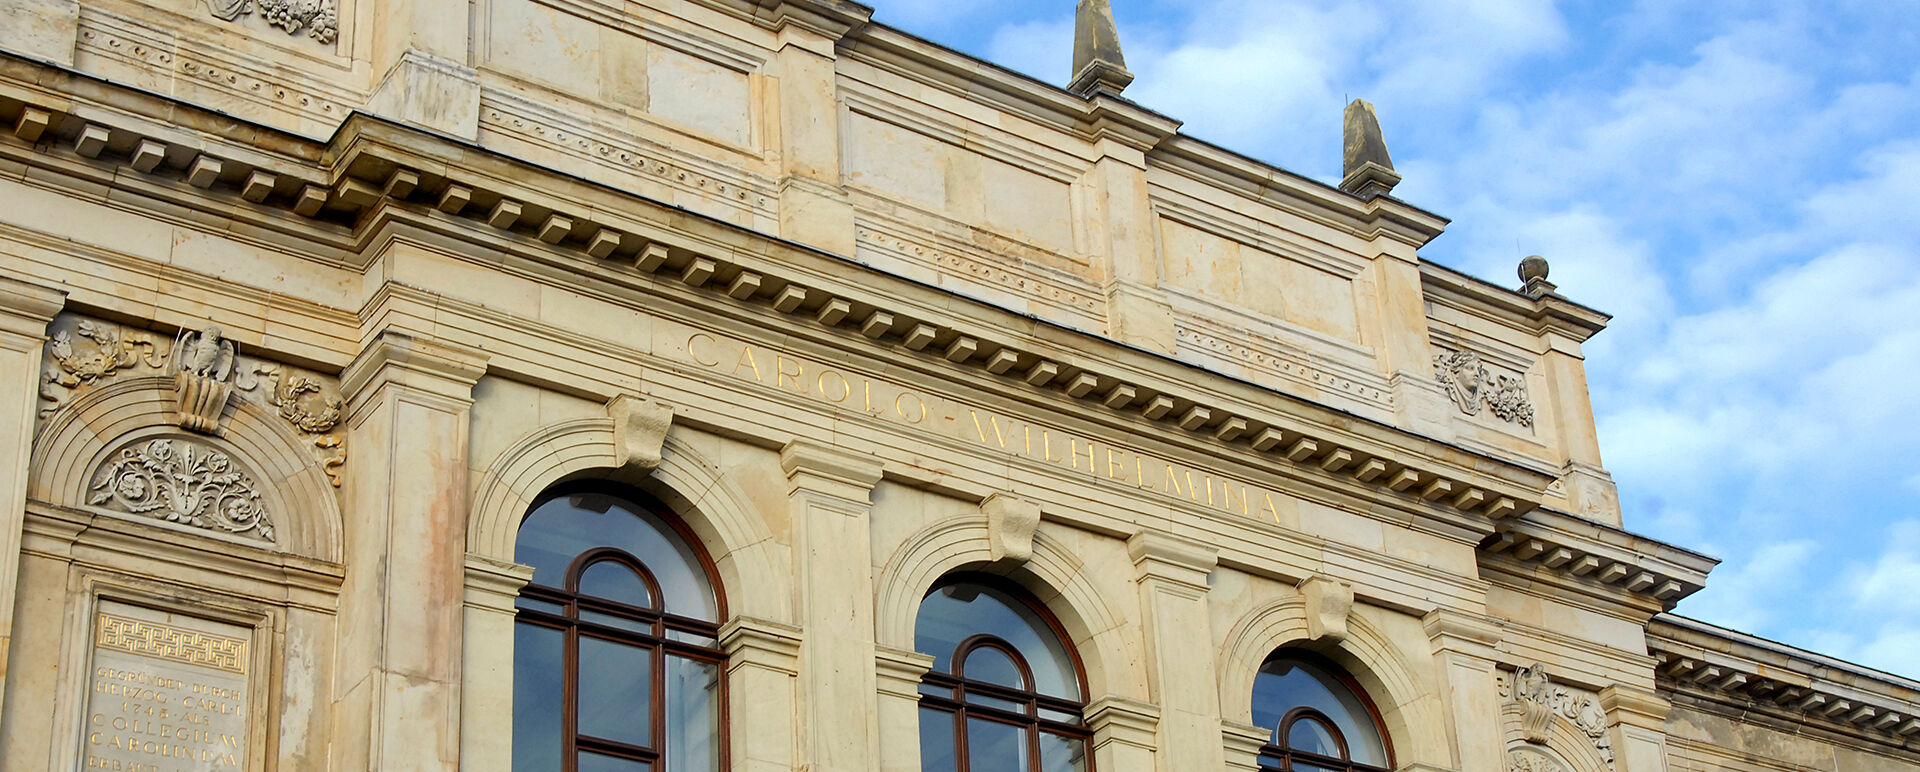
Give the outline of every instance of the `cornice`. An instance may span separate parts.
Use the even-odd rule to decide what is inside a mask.
[[[1730,706],[1744,714],[1757,714],[1876,742],[1914,748],[1920,741],[1920,682],[1875,670],[1687,618],[1662,613],[1648,624],[1647,645],[1658,661],[1657,682],[1662,691],[1688,697],[1699,703]]]
[[[1177,173],[1367,239],[1384,237],[1418,248],[1435,239],[1449,223],[1447,219],[1387,196],[1366,200],[1328,184],[1265,163],[1187,135],[1177,135],[1158,145],[1148,159],[1151,165]]]
[[[1534,298],[1424,259],[1420,263],[1423,286],[1429,299],[1484,317],[1501,321],[1513,327],[1536,335],[1552,332],[1583,342],[1603,330],[1611,319],[1610,315],[1551,293]]]
[[[1216,442],[1265,464],[1292,463],[1337,486],[1360,486],[1440,517],[1481,523],[1515,516],[1536,507],[1551,476],[1527,467],[1187,365],[1093,334],[1075,331],[954,295],[937,304],[912,305],[886,287],[909,280],[878,274],[839,257],[651,202],[447,138],[356,113],[324,149],[302,148],[291,157],[318,161],[296,187],[258,179],[264,172],[240,156],[222,158],[214,147],[196,156],[221,166],[220,173],[193,181],[193,169],[159,164],[135,175],[121,170],[142,138],[136,128],[62,116],[39,142],[52,154],[94,151],[88,168],[103,167],[115,176],[172,178],[176,194],[199,197],[224,208],[285,211],[336,228],[355,223],[363,241],[381,212],[426,211],[450,233],[491,231],[523,243],[528,250],[553,249],[624,267],[646,283],[677,282],[690,290],[759,306],[891,349],[901,348],[1013,384],[1023,383],[1088,411],[1106,407],[1132,414],[1172,435]],[[103,147],[85,147],[87,132],[110,137]]]
[[[1603,598],[1625,594],[1656,602],[1659,608],[1670,609],[1680,600],[1703,588],[1708,574],[1719,561],[1704,554],[1631,533],[1616,527],[1540,507],[1524,517],[1501,522],[1480,547],[1481,560],[1515,574],[1551,580],[1562,588]]]

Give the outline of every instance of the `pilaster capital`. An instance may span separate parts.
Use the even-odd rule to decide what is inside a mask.
[[[1155,749],[1155,737],[1160,715],[1160,709],[1153,704],[1108,694],[1094,701],[1087,706],[1087,723],[1093,734],[1093,747],[1097,749],[1111,743],[1120,743],[1151,751]]]
[[[1449,609],[1436,609],[1423,617],[1422,622],[1436,653],[1447,652],[1463,654],[1491,661],[1494,647],[1502,639],[1503,629],[1484,618]]]
[[[1217,565],[1217,548],[1196,541],[1149,528],[1135,533],[1127,542],[1129,554],[1136,568],[1136,581],[1155,579],[1185,587],[1203,594],[1208,590],[1208,575]]]
[[[1244,724],[1236,721],[1222,720],[1221,725],[1225,762],[1229,769],[1251,772],[1258,769],[1259,765],[1258,757],[1261,750],[1272,737],[1272,731],[1250,724]]]
[[[514,601],[520,589],[530,581],[534,572],[533,567],[499,560],[468,552],[465,557],[465,584],[464,605],[471,608],[512,614]]]
[[[917,701],[919,697],[918,684],[935,663],[935,657],[918,652],[877,645],[875,659],[878,689],[882,694]]]
[[[851,452],[809,440],[802,439],[790,442],[781,449],[780,463],[790,482],[790,493],[807,492],[831,496],[864,505],[870,502],[871,491],[881,478],[883,466],[879,459],[871,455]]]
[[[357,406],[389,384],[454,401],[463,405],[471,402],[472,387],[485,372],[488,358],[484,352],[461,345],[421,337],[391,329],[384,329],[371,338],[341,375],[341,387],[348,400]]]
[[[728,657],[729,670],[750,666],[794,676],[798,674],[798,660],[803,632],[798,628],[774,621],[744,616],[735,616],[722,625],[719,632],[719,644]]]
[[[1606,712],[1610,727],[1624,724],[1657,731],[1663,731],[1666,718],[1672,707],[1670,702],[1652,690],[1617,683],[1600,691],[1599,698],[1602,709]]]
[[[66,291],[0,276],[0,344],[11,349],[23,350],[30,346],[36,346],[45,339],[47,325],[64,307],[67,297]]]

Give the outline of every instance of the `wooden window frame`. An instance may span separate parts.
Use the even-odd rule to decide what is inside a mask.
[[[975,634],[959,642],[949,660],[952,674],[930,670],[922,679],[919,706],[946,713],[951,719],[957,772],[1042,772],[1040,736],[1044,733],[1082,742],[1084,772],[1095,772],[1091,731],[1083,720],[1088,696],[1083,665],[1059,621],[1024,589],[991,575],[957,574],[944,578],[930,589],[927,596],[951,586],[969,584],[991,588],[1023,604],[1038,617],[1061,644],[1071,664],[1079,695],[1079,700],[1039,694],[1028,660],[1008,641],[986,633]],[[968,719],[978,719],[1021,729],[1026,745],[1027,770],[972,770],[969,756]],[[992,648],[1007,656],[1017,666],[1024,688],[1019,689],[964,676],[966,658],[981,648]],[[974,696],[1019,704],[1018,711],[977,702]],[[1079,717],[1077,722],[1061,721],[1041,716],[1043,709]]]
[[[1258,762],[1260,772],[1293,772],[1296,761],[1336,772],[1390,772],[1396,765],[1392,743],[1379,710],[1365,689],[1343,668],[1323,656],[1308,651],[1281,649],[1268,656],[1269,661],[1277,657],[1287,657],[1312,664],[1333,677],[1359,699],[1381,741],[1387,760],[1386,768],[1353,761],[1347,740],[1335,721],[1318,710],[1303,706],[1294,707],[1285,714],[1270,741],[1262,747]],[[1303,719],[1312,720],[1322,725],[1335,739],[1340,754],[1337,758],[1294,749],[1284,745],[1294,724]]]
[[[561,589],[529,583],[520,590],[519,597],[534,602],[561,606],[558,612],[516,605],[515,623],[560,631],[564,635],[562,674],[562,772],[577,772],[581,751],[649,764],[655,772],[661,772],[665,760],[667,659],[669,655],[712,665],[716,671],[716,702],[715,752],[720,772],[730,769],[729,715],[730,707],[726,655],[718,642],[720,623],[672,614],[661,609],[665,599],[656,577],[636,556],[614,547],[601,546],[584,549],[569,563]],[[650,668],[648,719],[650,747],[583,735],[579,729],[579,646],[582,636],[646,649]],[[605,485],[583,484],[557,487],[545,493],[527,509],[529,514],[555,499],[587,492],[613,497],[668,524],[696,558],[700,570],[714,596],[716,619],[726,619],[726,603],[715,567],[702,545],[679,518],[650,495]],[[587,567],[612,561],[636,572],[650,596],[646,607],[580,593],[578,584]],[[583,618],[582,610],[646,626],[646,632]],[[705,645],[674,638],[692,635],[707,639]]]

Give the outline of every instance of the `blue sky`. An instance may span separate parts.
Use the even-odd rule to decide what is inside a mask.
[[[1616,315],[1614,323],[1585,349],[1606,464],[1620,485],[1628,528],[1723,558],[1706,590],[1682,603],[1679,612],[1898,673],[1920,676],[1920,335],[1920,29],[1912,2],[1692,0],[1408,0],[1112,0],[1135,83],[1126,95],[1184,122],[1186,132],[1327,182],[1339,179],[1341,108],[1349,96],[1374,101],[1403,182],[1395,195],[1455,221],[1422,255],[1510,286],[1520,256],[1545,254],[1563,294]],[[1074,0],[875,0],[875,19],[1058,84],[1068,80]]]

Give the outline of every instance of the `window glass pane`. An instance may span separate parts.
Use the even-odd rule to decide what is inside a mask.
[[[986,682],[1023,690],[1028,688],[1015,662],[1004,652],[995,648],[982,646],[969,653],[964,664],[964,678]]]
[[[665,746],[663,750],[666,772],[718,772],[718,750],[719,668],[713,664],[670,656],[666,660]]]
[[[969,692],[965,701],[971,705],[991,707],[1024,715],[1027,711],[1024,703],[990,696],[976,692]]]
[[[1026,732],[1024,728],[971,718],[967,720],[968,766],[972,772],[1017,772],[1028,769]]]
[[[608,756],[594,753],[583,752],[578,755],[578,772],[651,772],[652,766],[645,762]]]
[[[1069,712],[1044,708],[1040,708],[1038,714],[1041,719],[1065,723],[1078,726],[1082,723],[1081,715],[1076,712]]]
[[[519,772],[546,772],[561,768],[563,744],[564,633],[559,630],[522,623],[515,625],[513,685],[513,768]]]
[[[565,614],[565,604],[531,598],[523,595],[516,598],[516,607],[558,615]]]
[[[958,768],[955,747],[955,718],[953,714],[923,706],[920,710],[920,742],[922,761],[921,772],[957,772]]]
[[[1345,738],[1353,761],[1376,766],[1386,766],[1385,744],[1374,724],[1370,713],[1360,699],[1335,676],[1318,665],[1303,659],[1278,654],[1267,661],[1256,676],[1253,694],[1253,710],[1255,723],[1276,733],[1286,713],[1296,707],[1311,707],[1327,715]],[[1284,744],[1276,735],[1275,744]]]
[[[590,565],[583,571],[579,581],[579,593],[640,607],[652,607],[652,597],[642,578],[627,566],[613,561],[600,561]]]
[[[1340,759],[1341,753],[1337,742],[1328,728],[1319,722],[1310,718],[1302,718],[1294,722],[1290,728],[1285,747],[1293,750],[1302,751]]]
[[[651,746],[651,652],[647,649],[581,636],[579,640],[578,715],[578,730],[580,734],[641,746]]]
[[[581,610],[578,617],[583,621],[624,630],[644,635],[652,635],[654,631],[654,625],[650,622],[605,613]]]
[[[608,494],[584,493],[558,497],[539,505],[521,524],[514,560],[536,568],[532,583],[561,588],[567,567],[575,556],[594,547],[607,546],[624,550],[646,565],[660,585],[663,609],[671,613],[716,622],[716,602],[698,557],[672,527],[640,507]]]
[[[1043,733],[1040,737],[1042,768],[1043,772],[1084,772],[1086,767],[1084,741]]]
[[[960,642],[973,635],[983,633],[996,636],[1013,645],[1032,669],[1035,689],[1039,693],[1079,700],[1081,696],[1079,684],[1068,651],[1047,623],[1022,602],[995,589],[976,584],[960,583],[939,588],[923,600],[916,622],[916,651],[936,657],[933,670],[952,673],[951,659]]]

